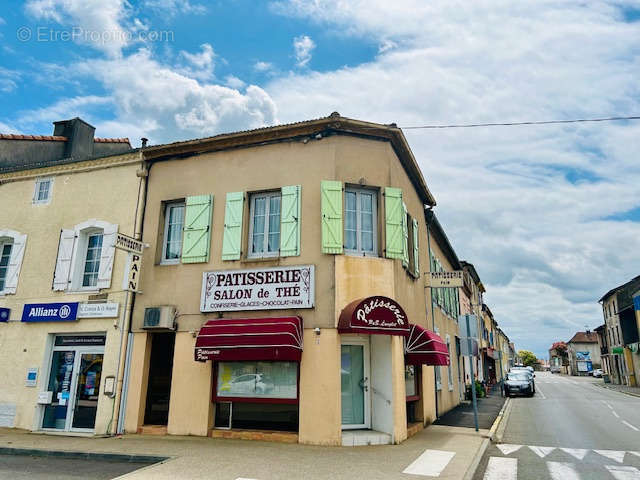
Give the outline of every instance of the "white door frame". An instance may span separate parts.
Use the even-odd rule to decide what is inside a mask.
[[[363,358],[364,370],[363,375],[365,380],[364,401],[364,424],[350,424],[341,426],[343,430],[356,429],[371,429],[371,379],[370,356],[370,341],[368,336],[359,336],[343,335],[341,339],[341,345],[355,345],[363,347]]]

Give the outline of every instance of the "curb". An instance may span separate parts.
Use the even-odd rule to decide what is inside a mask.
[[[497,435],[496,434],[498,429],[504,420],[507,418],[510,411],[505,415],[505,413],[511,404],[511,398],[507,397],[505,402],[490,430],[488,436],[489,440],[495,443],[499,440],[496,440]],[[504,423],[506,424],[506,420]]]
[[[640,398],[640,393],[628,392],[629,391],[619,390],[615,388],[609,387],[605,385],[597,383],[593,383],[591,384],[611,391],[612,391],[620,393],[631,396],[638,397]]]
[[[44,457],[54,457],[63,458],[86,459],[124,462],[133,463],[158,463],[169,459],[170,457],[143,455],[108,453],[85,452],[77,451],[70,451],[48,450],[2,447],[0,447],[0,455],[18,455]]]
[[[489,438],[484,438],[481,445],[468,468],[462,480],[471,480],[475,474],[481,460],[490,442]]]

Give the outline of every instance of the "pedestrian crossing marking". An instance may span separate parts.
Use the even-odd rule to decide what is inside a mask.
[[[517,480],[517,459],[513,458],[497,457],[490,457],[485,472],[483,479],[486,480]]]
[[[617,480],[640,480],[640,470],[634,467],[628,466],[606,465],[605,467],[613,477]]]
[[[577,459],[579,460],[583,460],[589,450],[585,449],[562,448],[561,448],[563,451],[571,455]]]
[[[632,451],[627,452],[634,455],[635,455],[639,457],[640,457],[640,452]]]
[[[522,447],[522,445],[508,444],[498,444],[496,445],[504,455],[508,455],[518,450]]]
[[[580,476],[576,470],[575,465],[571,463],[561,462],[550,462],[546,462],[548,470],[552,480],[580,480]]]
[[[541,458],[543,458],[552,452],[552,451],[556,449],[556,447],[531,446],[528,447]]]
[[[626,452],[625,451],[603,450],[595,450],[593,451],[597,453],[600,455],[604,456],[620,463],[622,463]]]
[[[413,462],[409,466],[404,469],[402,473],[425,476],[438,477],[454,456],[455,452],[436,450],[427,449]]]

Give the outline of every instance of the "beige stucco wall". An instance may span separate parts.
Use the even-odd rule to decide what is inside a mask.
[[[143,424],[147,392],[149,368],[151,351],[151,335],[146,332],[133,333],[133,342],[130,360],[130,372],[129,376],[124,428],[126,433],[136,433],[139,426]]]

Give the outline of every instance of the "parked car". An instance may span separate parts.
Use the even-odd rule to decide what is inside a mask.
[[[594,369],[592,373],[593,375],[593,377],[599,378],[603,377],[603,370],[601,369]]]
[[[561,367],[559,366],[555,366],[555,365],[550,367],[550,370],[552,374],[555,373],[561,373]]]
[[[533,381],[533,376],[524,370],[514,371],[513,370],[507,374],[507,378],[504,383],[505,395],[509,397],[515,395],[526,395],[532,397],[535,393],[535,387]]]
[[[534,394],[535,392],[535,379],[534,381],[535,374],[532,368],[530,367],[519,366],[515,366],[511,368],[510,373],[521,373],[527,375],[530,379],[532,383],[533,389]]]

